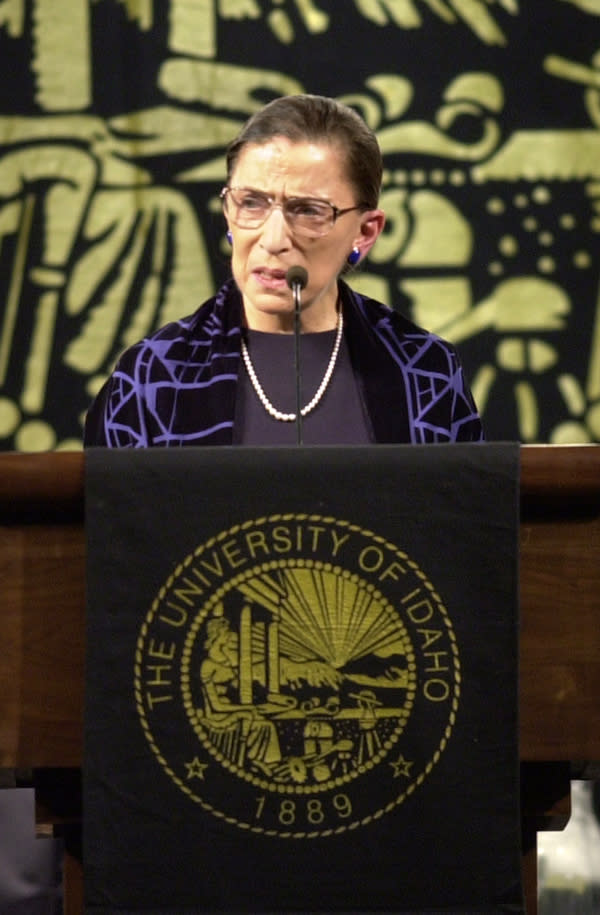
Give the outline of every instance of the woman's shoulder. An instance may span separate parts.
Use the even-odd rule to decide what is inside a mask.
[[[172,404],[184,402],[183,392],[202,390],[203,385],[223,380],[228,381],[235,377],[235,361],[239,356],[240,324],[234,291],[227,285],[190,315],[165,324],[121,353],[114,368],[88,410],[85,431],[85,446],[109,444],[114,447],[138,447],[153,442],[158,429],[163,430],[173,422]],[[182,439],[187,436],[186,418],[182,413]],[[198,417],[191,408],[188,415]]]
[[[226,283],[218,292],[189,314],[166,323],[123,351],[118,360],[117,369],[154,357],[164,360],[173,359],[179,360],[188,358],[194,353],[214,345],[221,335],[225,339],[239,333],[240,322],[235,300],[236,294],[232,283]]]
[[[455,346],[437,334],[419,325],[410,319],[399,309],[392,307],[366,295],[349,290],[355,306],[361,314],[363,319],[375,334],[386,341],[388,346],[392,346],[400,352],[410,354],[411,359],[416,350],[434,352],[447,356],[456,354]]]

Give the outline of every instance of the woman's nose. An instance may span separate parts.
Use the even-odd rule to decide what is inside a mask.
[[[262,228],[261,243],[264,248],[272,253],[286,249],[290,246],[290,232],[289,227],[284,215],[283,209],[279,206],[273,206],[266,219]]]

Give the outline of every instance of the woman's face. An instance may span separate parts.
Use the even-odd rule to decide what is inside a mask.
[[[293,330],[294,314],[293,296],[285,280],[286,271],[292,266],[300,265],[308,272],[308,282],[301,294],[303,331],[328,330],[336,325],[337,278],[350,252],[356,245],[364,258],[383,227],[384,217],[380,210],[362,212],[354,210],[338,217],[328,234],[314,238],[299,235],[288,223],[281,209],[274,206],[263,224],[256,228],[240,228],[228,217],[228,225],[233,237],[232,260],[233,275],[242,294],[247,325],[252,329],[275,332],[287,332]],[[295,143],[284,137],[276,137],[263,144],[250,144],[242,149],[229,183],[233,188],[247,188],[273,196],[278,204],[291,197],[309,198],[326,201],[340,210],[359,204],[354,189],[346,177],[343,156],[337,146],[324,143],[303,142]]]

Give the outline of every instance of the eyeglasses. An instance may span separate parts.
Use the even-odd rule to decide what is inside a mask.
[[[365,208],[361,205],[340,209],[324,200],[300,197],[291,197],[278,204],[274,198],[266,193],[249,188],[239,187],[224,187],[220,194],[225,212],[238,228],[257,228],[265,222],[274,208],[280,208],[290,228],[298,234],[308,237],[318,237],[326,235],[334,226],[337,219],[346,213]]]

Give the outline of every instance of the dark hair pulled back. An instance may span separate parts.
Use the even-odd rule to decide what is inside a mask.
[[[312,142],[333,144],[339,147],[346,160],[347,177],[357,193],[357,204],[367,209],[375,209],[378,203],[383,171],[381,152],[376,137],[358,113],[351,108],[334,99],[322,96],[305,94],[280,97],[269,103],[248,120],[237,137],[229,145],[226,156],[228,182],[230,181],[241,152],[249,144],[263,145],[278,136],[285,137],[292,142]]]

